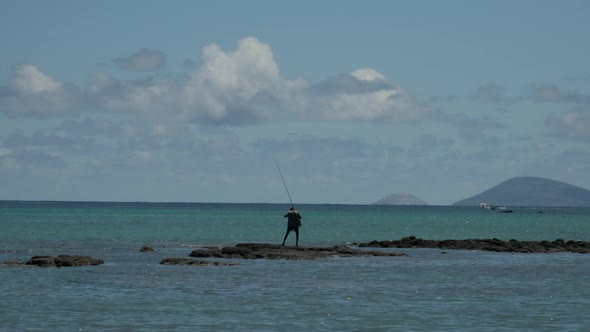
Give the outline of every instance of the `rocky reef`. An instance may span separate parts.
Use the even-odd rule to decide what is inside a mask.
[[[382,248],[428,248],[489,251],[500,252],[529,253],[556,253],[560,252],[583,253],[590,253],[590,242],[578,241],[566,241],[559,239],[552,241],[520,241],[512,239],[508,241],[504,241],[496,238],[488,239],[443,240],[439,241],[435,240],[426,240],[410,236],[399,240],[379,241],[374,241],[367,243],[362,243],[358,244],[359,247]]]
[[[102,259],[94,258],[88,256],[72,255],[60,255],[56,257],[48,256],[34,256],[27,261],[15,260],[0,262],[0,266],[25,266],[48,267],[70,267],[91,266],[103,264],[105,263]]]
[[[187,265],[210,266],[231,266],[238,265],[234,263],[220,262],[214,261],[198,260],[186,258],[165,258],[159,263],[162,265]]]
[[[307,260],[324,259],[332,257],[348,257],[381,256],[387,257],[406,256],[408,254],[389,251],[379,251],[378,248],[432,248],[448,250],[476,250],[511,253],[590,253],[590,242],[557,239],[553,241],[520,241],[513,239],[505,241],[496,238],[486,239],[440,240],[427,240],[410,236],[398,240],[374,241],[349,245],[339,245],[327,247],[283,246],[277,244],[257,243],[244,243],[226,247],[204,247],[192,251],[189,256],[194,258],[174,258],[168,257],[161,260],[160,264],[167,265],[216,266],[228,266],[237,265],[236,262],[215,261],[214,258],[227,259],[262,259]],[[34,256],[27,261],[15,260],[0,262],[1,266],[70,267],[100,265],[105,262],[101,259],[76,255],[60,255],[56,257],[48,256]],[[142,248],[141,252],[152,252],[153,248]]]
[[[203,258],[229,258],[252,259],[275,259],[298,260],[309,260],[327,258],[332,256],[345,257],[368,256],[405,256],[405,254],[370,250],[355,249],[345,245],[341,245],[325,247],[281,246],[282,245],[259,243],[242,243],[232,247],[209,247],[192,251],[189,256]]]
[[[41,267],[73,267],[93,265],[99,265],[104,263],[103,259],[99,259],[86,256],[70,255],[60,255],[56,257],[46,256],[34,256],[24,264],[31,265]]]

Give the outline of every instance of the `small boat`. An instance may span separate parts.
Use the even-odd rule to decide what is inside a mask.
[[[487,203],[480,203],[480,208],[482,208],[494,210],[497,208],[498,208],[499,204],[497,203],[493,205],[487,205]]]
[[[511,213],[514,211],[506,207],[502,207],[497,203],[493,205],[487,205],[487,203],[480,203],[480,208],[484,209],[497,210],[498,212],[505,213]]]

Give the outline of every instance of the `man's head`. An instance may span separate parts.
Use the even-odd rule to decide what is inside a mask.
[[[292,206],[290,209],[292,211],[296,209]]]

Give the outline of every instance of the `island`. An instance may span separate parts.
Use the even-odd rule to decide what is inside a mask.
[[[503,182],[492,188],[474,196],[456,202],[452,205],[469,206],[477,206],[483,203],[488,204],[500,204],[506,206],[549,207],[590,207],[590,190],[579,187],[566,183],[550,179],[535,177],[516,177]]]
[[[425,201],[411,194],[407,193],[395,193],[390,195],[375,202],[371,205],[429,205]]]

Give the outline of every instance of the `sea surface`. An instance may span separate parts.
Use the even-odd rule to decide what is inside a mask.
[[[108,203],[80,202],[30,202],[0,201],[0,261],[26,260],[35,255],[86,255],[106,260],[104,265],[72,268],[46,268],[0,265],[0,331],[590,331],[590,255],[565,253],[553,254],[522,254],[430,249],[382,249],[408,254],[404,257],[339,257],[310,261],[266,260],[228,260],[240,264],[233,266],[166,266],[158,264],[163,257],[188,257],[191,251],[202,246],[227,246],[246,242],[281,243],[286,227],[285,214],[289,206],[281,204]],[[300,242],[302,246],[327,246],[348,243],[398,239],[408,236],[430,239],[498,238],[504,240],[590,240],[590,208],[512,208],[515,213],[501,213],[476,207],[427,206],[301,205],[297,207],[303,216]],[[142,254],[140,248],[146,244],[156,251]],[[295,239],[292,233],[286,243],[293,246]]]

